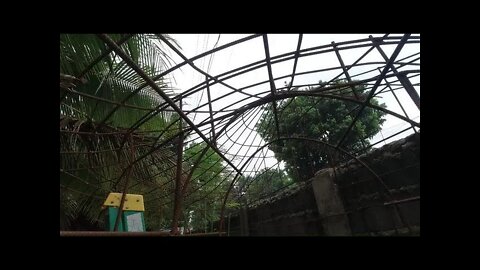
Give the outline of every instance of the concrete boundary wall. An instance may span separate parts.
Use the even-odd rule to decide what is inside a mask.
[[[358,157],[376,172],[390,191],[391,195],[387,196],[385,190],[379,181],[364,167],[354,160],[349,161],[335,168],[327,168],[320,171],[311,180],[284,191],[253,206],[248,209],[244,209],[241,215],[231,216],[227,230],[231,236],[239,235],[248,236],[375,236],[404,235],[419,235],[420,227],[420,134],[414,134],[374,150],[365,155]]]

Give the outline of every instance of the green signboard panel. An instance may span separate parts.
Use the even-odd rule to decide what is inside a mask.
[[[143,211],[133,211],[125,210],[122,212],[122,216],[119,223],[118,231],[139,232],[143,232],[147,230],[145,228],[144,215]],[[118,207],[108,207],[107,215],[106,220],[107,218],[107,227],[109,231],[114,231],[114,227],[116,218],[118,213]]]

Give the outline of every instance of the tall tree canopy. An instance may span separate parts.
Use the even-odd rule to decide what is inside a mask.
[[[298,96],[293,98],[283,100],[277,103],[280,137],[306,137],[321,140],[336,145],[342,138],[358,112],[360,105],[356,103],[329,98],[305,96]],[[325,167],[331,157],[331,150],[317,143],[300,140],[285,140],[270,144],[269,149],[273,151],[277,159],[285,162],[285,167],[290,176],[297,181],[305,181],[312,177],[317,171]],[[368,145],[371,138],[379,132],[384,121],[384,112],[366,106],[346,138],[341,147],[349,151],[357,151]],[[267,142],[274,140],[277,136],[275,124],[273,119],[272,106],[268,105],[256,127],[263,139]],[[368,95],[365,85],[356,85],[355,90],[361,101]],[[354,98],[351,87],[345,87],[335,95],[347,95]],[[385,107],[384,103],[380,104],[374,97],[369,103]],[[347,83],[343,80],[339,80],[333,83],[338,85]]]

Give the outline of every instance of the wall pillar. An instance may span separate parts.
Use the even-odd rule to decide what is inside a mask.
[[[331,167],[318,172],[314,177],[312,184],[313,189],[318,209],[319,214],[322,220],[321,221],[326,236],[350,236],[352,235],[349,223],[348,217],[345,213],[343,203],[340,196],[339,196],[337,188],[334,182],[333,171]]]

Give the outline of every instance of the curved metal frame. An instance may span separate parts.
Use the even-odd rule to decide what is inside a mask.
[[[380,177],[366,164],[359,159],[354,155],[347,151],[337,146],[332,145],[326,142],[321,141],[321,140],[303,137],[280,137],[265,144],[261,147],[247,159],[242,167],[240,167],[240,171],[242,171],[252,158],[261,150],[276,142],[286,140],[301,140],[315,142],[327,146],[336,151],[349,156],[352,158],[368,170],[380,183],[385,189],[388,195],[392,194],[389,189]],[[225,206],[229,195],[232,189],[235,182],[240,174],[241,173],[237,173],[230,185],[227,191],[223,201],[220,219],[220,226],[219,231],[222,231],[223,227],[223,222]]]
[[[407,92],[420,111],[419,97],[408,78],[420,75],[419,69],[397,71],[404,66],[419,66],[416,62],[420,57],[404,62],[400,62],[419,53],[395,61],[404,45],[410,43],[419,43],[419,36],[406,35],[375,37],[328,44],[309,48],[301,49],[303,34],[299,34],[296,50],[276,56],[270,57],[268,38],[266,34],[251,35],[210,50],[188,59],[166,39],[159,35],[159,39],[183,59],[182,63],[176,65],[153,77],[148,77],[145,73],[119,46],[135,35],[126,35],[116,43],[106,34],[97,35],[109,48],[84,69],[79,76],[85,75],[104,57],[115,51],[145,82],[121,101],[111,101],[72,90],[65,93],[61,100],[69,94],[75,94],[116,105],[99,124],[105,123],[120,107],[140,109],[148,112],[124,132],[125,140],[137,132],[142,125],[162,111],[168,110],[175,111],[188,126],[179,129],[177,134],[163,140],[163,132],[156,137],[149,151],[129,162],[118,179],[122,178],[136,163],[161,149],[182,134],[189,135],[196,135],[208,145],[201,153],[188,173],[186,184],[182,190],[177,190],[176,195],[185,198],[186,188],[199,164],[210,147],[236,172],[225,195],[221,212],[221,224],[223,224],[223,215],[229,194],[236,180],[250,160],[267,146],[279,140],[305,140],[322,144],[351,157],[368,169],[383,185],[389,194],[388,188],[384,185],[379,176],[365,164],[356,158],[356,153],[348,153],[340,147],[345,138],[364,108],[368,107],[385,112],[410,124],[412,129],[417,132],[415,127],[420,128],[420,123],[410,119],[394,92],[393,83],[398,81]],[[316,139],[300,137],[280,137],[278,119],[282,113],[277,111],[276,101],[298,96],[306,96],[336,99],[359,104],[359,109],[349,128],[345,133],[342,140],[335,146]],[[194,65],[193,61],[212,55],[216,52],[255,39],[262,36],[265,53],[265,59],[244,65],[214,76],[211,75]],[[277,138],[260,146],[247,143],[248,138],[254,130],[245,123],[244,115],[250,111],[271,102],[273,106],[273,118],[277,133]],[[205,76],[206,80],[173,97],[169,97],[154,83],[184,65],[188,65]],[[324,53],[334,52],[339,62],[339,66],[301,72],[296,72],[298,59]],[[295,76],[337,70],[342,71],[327,83],[316,87],[308,91],[298,91],[293,88],[302,86],[293,84]],[[140,108],[126,103],[129,99],[147,86],[155,90],[164,101],[154,108]],[[232,160],[239,155],[240,150],[234,155],[220,149],[223,145],[216,144],[223,135],[235,145],[254,147],[258,148],[239,169]],[[264,67],[268,69],[268,80],[237,88],[224,81]],[[368,100],[385,91],[392,91],[405,116],[382,107],[371,104]],[[190,110],[182,110],[176,103],[205,90],[208,94],[208,101]],[[349,70],[353,67],[379,64],[384,66],[362,73],[381,72],[376,76],[354,82],[351,79],[361,74],[350,74]],[[235,142],[225,131],[236,122],[246,127],[250,132],[244,143]],[[294,59],[292,74],[273,78],[272,65]],[[350,65],[345,65],[341,56],[342,51],[357,48],[369,48],[366,52]],[[217,102],[235,93],[239,93],[246,97],[217,111],[213,111],[211,104]],[[366,99],[359,100],[354,86],[374,82]],[[213,99],[210,96],[210,88],[217,84],[222,85],[233,91]],[[375,62],[359,63],[367,54],[376,49],[386,62]],[[208,117],[196,125],[187,115],[201,112],[210,113]],[[253,94],[245,92],[248,88],[270,83],[266,90]],[[290,86],[276,88],[274,81],[291,77]],[[382,45],[397,45],[391,56],[387,57],[381,48]],[[349,87],[353,89],[354,99],[336,93]],[[347,78],[348,83],[340,85],[328,85],[343,75]],[[240,107],[234,107],[241,102],[248,102]],[[202,111],[198,109],[208,106],[208,110]],[[386,81],[392,77],[397,81]],[[377,91],[382,84],[384,89]],[[170,126],[177,125],[174,121]],[[205,134],[212,134],[208,138]],[[246,155],[242,155],[242,162]]]

